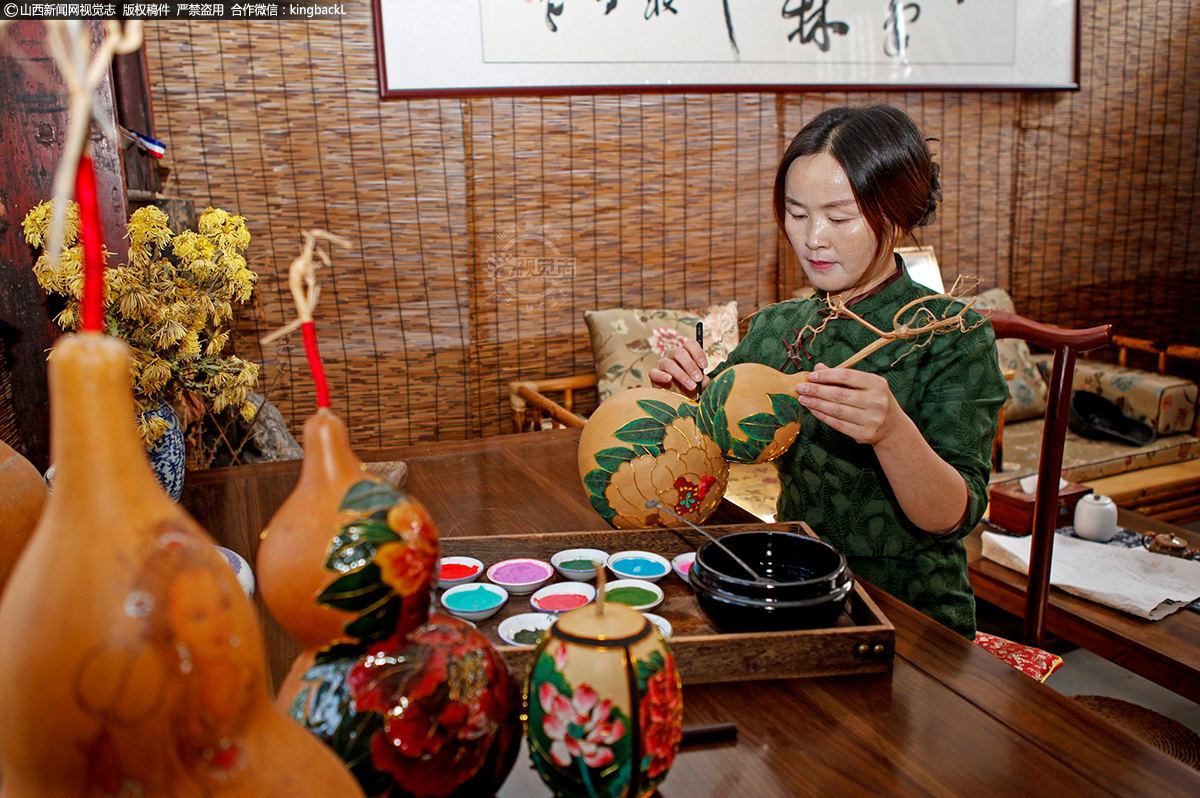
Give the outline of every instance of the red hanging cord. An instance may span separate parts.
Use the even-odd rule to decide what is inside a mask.
[[[84,155],[79,161],[75,185],[76,200],[80,209],[80,237],[83,248],[83,273],[84,277],[81,300],[81,330],[99,332],[104,331],[104,284],[103,237],[98,208],[95,174],[90,157]]]
[[[316,388],[317,394],[317,408],[331,408],[328,386],[321,359],[318,350],[315,328],[315,323],[311,320],[302,323],[301,327],[306,355]]]

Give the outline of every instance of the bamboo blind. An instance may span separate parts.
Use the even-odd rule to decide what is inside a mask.
[[[348,422],[355,446],[366,448],[507,432],[509,380],[564,376],[593,367],[583,309],[624,306],[696,308],[736,298],[743,315],[792,292],[803,282],[774,229],[769,192],[781,148],[804,120],[828,105],[877,99],[903,106],[932,138],[942,170],[945,201],[935,224],[920,231],[919,243],[935,246],[944,276],[967,275],[1010,289],[1020,313],[1071,327],[1110,321],[1124,334],[1200,345],[1196,158],[1200,129],[1200,15],[1187,0],[1137,0],[1124,9],[1083,0],[1081,92],[979,92],[647,94],[378,100],[369,4],[353,0],[338,23],[158,22],[147,29],[156,136],[168,144],[166,193],[245,215],[254,238],[248,255],[261,277],[256,305],[238,319],[243,352],[264,364],[263,386],[296,431],[316,403],[298,340],[258,349],[256,338],[291,317],[284,275],[305,227],[322,227],[354,240],[353,250],[335,253],[316,316],[336,411]],[[521,281],[493,269],[497,256],[557,259],[554,273]]]

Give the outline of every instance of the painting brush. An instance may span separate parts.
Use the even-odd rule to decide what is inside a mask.
[[[705,530],[681,516],[656,499],[651,499],[645,503],[647,508],[656,508],[681,521],[702,534],[731,557],[734,561],[750,574],[756,582],[766,584],[774,584],[775,580],[763,577],[758,574],[727,547],[718,539]]]

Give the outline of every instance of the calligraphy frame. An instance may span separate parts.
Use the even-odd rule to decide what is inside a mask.
[[[560,21],[568,5],[593,14],[606,2],[609,9],[645,6],[644,20],[651,23],[650,8],[675,23],[664,11],[685,0],[560,0],[556,7],[552,0],[372,0],[379,93],[382,99],[490,95],[547,95],[613,93],[860,90],[1078,90],[1079,84],[1080,0],[1001,0],[1013,10],[1011,38],[998,45],[994,63],[965,65],[951,56],[941,63],[934,57],[897,59],[880,65],[878,52],[865,59],[818,58],[805,51],[808,62],[755,61],[718,59],[581,61],[573,56],[558,61],[552,53],[528,60],[510,55],[507,60],[485,59],[485,50],[543,54],[548,40],[545,28]],[[976,7],[984,17],[995,7],[982,0],[778,0],[781,18],[796,17],[798,39],[814,38],[813,14],[803,18],[799,11],[827,10],[831,3],[886,5],[883,46],[914,38],[916,20],[897,31],[896,15],[924,7],[946,19],[947,8]],[[696,6],[722,3],[731,50],[737,50],[730,9],[743,16],[738,23],[752,41],[767,34],[745,23],[744,0],[686,0]],[[656,40],[666,46],[692,47],[699,30],[675,24],[673,36]],[[524,6],[547,9],[544,29],[527,23],[521,28],[512,21]],[[954,35],[930,33],[925,40],[962,49],[957,26]],[[824,42],[841,42],[835,37],[848,35],[822,16]],[[626,31],[641,31],[625,20]],[[858,30],[871,30],[871,25],[855,25]],[[484,17],[493,21],[485,30]],[[712,23],[705,30],[711,40]],[[493,9],[506,2],[503,12]]]

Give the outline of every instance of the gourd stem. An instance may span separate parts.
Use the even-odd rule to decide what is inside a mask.
[[[311,320],[303,322],[301,326],[306,356],[313,378],[317,393],[317,408],[331,408],[328,386],[318,348],[315,330],[315,323]]]

